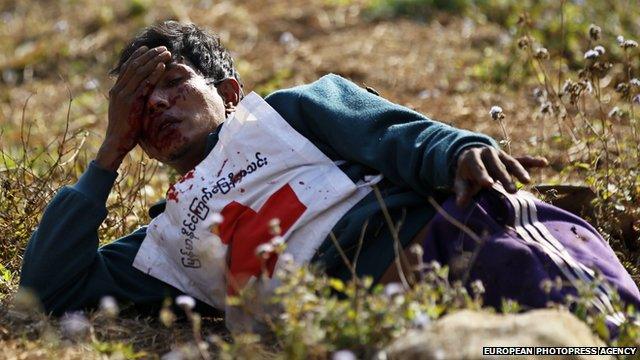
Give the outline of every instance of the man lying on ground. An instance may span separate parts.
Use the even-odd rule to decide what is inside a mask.
[[[531,182],[526,168],[547,165],[544,159],[527,156],[515,159],[499,149],[494,140],[484,135],[447,126],[365,90],[337,75],[328,75],[310,84],[277,91],[263,99],[285,121],[298,141],[309,142],[318,158],[329,157],[333,172],[357,185],[379,174],[383,177],[376,185],[394,224],[402,222],[397,235],[404,249],[414,242],[424,246],[424,260],[435,260],[447,265],[477,251],[479,255],[460,270],[461,278],[468,282],[479,279],[485,283],[487,303],[498,306],[501,298],[510,298],[532,307],[545,306],[547,300],[558,300],[573,287],[548,293],[539,283],[560,276],[572,285],[576,279],[591,281],[599,272],[619,290],[624,301],[639,304],[640,295],[634,283],[598,233],[580,219],[516,193],[514,181]],[[149,231],[147,226],[100,248],[97,231],[107,214],[105,204],[124,157],[138,144],[148,156],[168,165],[188,179],[206,159],[215,158],[225,131],[225,120],[233,118],[236,107],[245,109],[243,86],[232,59],[217,37],[193,25],[169,21],[146,29],[126,46],[113,73],[119,76],[109,95],[108,125],[103,145],[78,182],[61,189],[50,203],[25,252],[20,286],[34,290],[47,312],[56,314],[95,306],[103,296],[110,295],[143,308],[156,308],[166,298],[182,294],[189,286],[132,266]],[[350,260],[359,252],[356,275],[371,275],[376,283],[398,280],[393,237],[375,193],[369,187],[340,217],[327,223],[322,238],[308,237],[314,251],[295,260],[320,264],[328,275],[348,280],[352,274],[341,257],[340,248]],[[228,229],[230,255],[228,269],[234,270],[234,259],[254,257],[258,244],[240,224],[224,218],[220,227]],[[191,270],[206,266],[193,249],[198,238],[188,228],[187,250],[181,251],[182,273],[177,277],[189,279]],[[428,197],[443,205],[450,214],[485,236],[479,245],[436,212]],[[287,204],[299,202],[300,214],[313,207],[312,202],[304,203],[300,180],[267,191],[287,195]],[[242,171],[214,187],[207,201],[227,193],[241,196]],[[153,218],[164,216],[165,206],[188,206],[178,201],[178,194],[170,189],[167,203],[156,204],[149,211]],[[193,214],[207,218],[209,205],[203,202]],[[198,302],[197,312],[214,310],[210,303]],[[250,209],[248,204],[233,204],[257,216],[259,209]],[[557,221],[553,233],[549,232],[544,221]],[[267,157],[256,152],[254,161],[267,163]],[[340,249],[326,236],[332,230]],[[300,230],[281,233],[285,240]],[[361,249],[358,240],[366,222]],[[225,175],[223,162],[216,178]],[[247,95],[256,104],[263,100]],[[271,157],[265,169],[275,164]]]

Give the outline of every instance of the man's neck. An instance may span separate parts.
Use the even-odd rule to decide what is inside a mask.
[[[213,149],[217,143],[219,138],[219,133],[223,125],[221,124],[209,134],[204,145],[202,150],[196,151],[192,151],[193,155],[189,158],[189,154],[185,154],[185,158],[180,160],[180,162],[173,166],[172,166],[179,174],[183,175],[194,168],[205,159],[208,155]]]

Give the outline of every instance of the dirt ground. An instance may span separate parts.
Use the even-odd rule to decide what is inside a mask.
[[[502,134],[497,123],[492,121],[488,113],[492,105],[499,105],[504,109],[514,151],[547,154],[553,160],[565,157],[539,145],[558,130],[555,125],[539,121],[534,114],[535,103],[530,94],[532,88],[513,89],[501,84],[490,84],[474,76],[474,67],[498,53],[516,57],[516,53],[508,53],[512,39],[508,31],[490,23],[483,23],[460,16],[436,14],[429,22],[406,19],[368,21],[365,15],[366,1],[285,0],[147,2],[142,0],[125,2],[76,0],[19,2],[3,0],[0,4],[0,74],[0,143],[5,151],[17,153],[22,146],[25,123],[30,131],[29,149],[37,152],[63,133],[70,91],[73,98],[68,133],[77,134],[82,157],[88,162],[96,152],[106,127],[107,95],[113,80],[106,75],[125,41],[144,26],[165,19],[189,21],[216,31],[233,54],[247,90],[264,95],[277,89],[311,82],[328,73],[337,73],[363,86],[370,86],[386,98],[415,109],[430,117],[460,127],[486,133],[501,140]],[[77,358],[100,357],[92,346],[63,342],[48,342],[39,336],[47,333],[47,323],[16,320],[3,306],[0,312],[0,358]],[[188,331],[154,331],[144,321],[124,320],[101,331],[109,331],[124,342],[133,341],[137,347],[158,355],[168,351],[173,342],[189,336]],[[162,197],[170,175],[161,167],[158,175],[146,190],[149,204]],[[558,174],[552,170],[534,174],[539,181],[548,181]],[[21,259],[15,256],[3,265],[15,274]],[[17,282],[16,277],[0,297],[6,303],[10,298]],[[119,235],[145,221],[145,215],[139,215]],[[208,324],[217,327],[220,319],[210,319]],[[51,190],[66,184],[51,184]],[[23,245],[28,238],[21,236]]]

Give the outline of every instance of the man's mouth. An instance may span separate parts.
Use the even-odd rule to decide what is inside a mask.
[[[177,119],[172,117],[164,117],[164,118],[158,121],[156,126],[155,129],[155,137],[159,137],[168,130],[174,128],[177,123],[181,122]]]

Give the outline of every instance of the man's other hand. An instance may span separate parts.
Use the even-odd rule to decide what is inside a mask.
[[[545,158],[528,156],[514,158],[502,150],[486,146],[484,147],[471,147],[463,151],[457,159],[456,171],[453,189],[456,195],[456,203],[462,207],[467,206],[474,195],[482,189],[491,187],[495,181],[499,181],[509,193],[513,193],[517,191],[514,181],[514,178],[523,183],[529,183],[531,179],[526,169],[530,168],[547,166],[548,162]]]
[[[96,158],[97,164],[103,168],[116,171],[126,155],[136,146],[142,130],[142,117],[147,96],[151,92],[163,73],[167,62],[171,60],[171,53],[163,46],[149,49],[143,45],[135,51],[123,65],[116,81],[109,93],[109,100],[108,123],[105,138]]]

